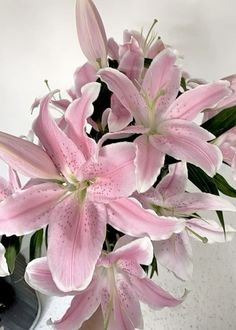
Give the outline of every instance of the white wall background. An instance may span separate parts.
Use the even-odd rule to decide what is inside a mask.
[[[0,0],[0,130],[19,135],[28,133],[32,119],[29,109],[35,97],[45,94],[47,90],[43,82],[47,78],[52,88],[68,88],[72,83],[72,75],[76,67],[83,63],[84,59],[78,45],[75,26],[74,12],[75,0]],[[122,41],[122,32],[125,28],[138,29],[143,26],[149,27],[155,17],[159,20],[158,30],[164,41],[178,49],[180,53],[185,55],[184,68],[194,76],[203,77],[209,80],[214,80],[236,72],[236,5],[234,0],[124,0],[116,1],[96,0],[96,4],[101,13],[108,36],[114,36],[118,41]],[[194,257],[195,267],[195,272],[192,284],[186,284],[192,291],[184,304],[175,310],[164,310],[155,314],[145,307],[146,324],[144,328],[148,330],[165,329],[175,330],[202,329],[216,330],[227,329],[236,329],[236,241],[229,244],[209,246],[194,243],[195,253]],[[37,329],[47,329],[46,322],[52,312],[58,316],[62,313],[64,304],[62,300],[53,305],[49,301],[44,299],[44,315]],[[162,271],[160,281],[167,288],[180,293],[182,288],[187,286],[178,282],[169,274]],[[236,223],[235,215],[230,214],[227,219]],[[2,164],[0,168],[4,172]],[[227,176],[231,178],[228,171]]]

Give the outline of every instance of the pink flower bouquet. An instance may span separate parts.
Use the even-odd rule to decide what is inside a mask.
[[[0,233],[2,240],[0,247],[0,276],[5,276],[14,271],[14,258],[18,252],[23,235],[33,233],[30,244],[31,260],[26,268],[25,279],[30,286],[43,293],[58,296],[73,296],[71,305],[60,320],[50,320],[55,329],[75,330],[80,329],[123,330],[144,329],[140,301],[155,309],[177,306],[186,296],[175,297],[163,289],[151,279],[160,264],[183,281],[191,279],[193,271],[191,239],[196,239],[204,243],[224,242],[232,239],[236,230],[224,222],[223,211],[236,211],[235,207],[226,199],[220,196],[219,192],[236,198],[236,190],[217,172],[224,161],[236,172],[236,75],[213,82],[192,79],[178,67],[176,52],[152,34],[156,20],[146,36],[136,31],[124,31],[123,45],[118,44],[113,38],[108,39],[99,14],[92,0],[76,0],[76,17],[78,37],[81,48],[88,61],[74,72],[74,86],[67,91],[68,98],[64,100],[58,90],[51,91],[45,96],[34,101],[33,108],[38,115],[33,124],[31,138],[23,138],[0,132],[0,157],[9,167],[9,179],[0,178]],[[220,221],[215,221],[199,215],[201,211],[216,211]],[[55,119],[50,109],[60,109],[62,115]],[[46,240],[46,256],[41,257],[41,246]],[[191,192],[187,186],[189,181],[197,187]],[[28,178],[23,186],[20,182],[20,175]],[[201,113],[202,123],[198,125],[195,120]],[[8,252],[9,248],[15,249],[14,257]],[[9,245],[9,240],[12,236],[14,244]]]

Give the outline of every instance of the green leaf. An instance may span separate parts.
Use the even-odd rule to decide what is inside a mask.
[[[183,88],[184,91],[187,91],[186,81],[184,77],[181,77],[181,83],[180,83],[182,88]]]
[[[215,195],[219,195],[219,193],[216,185],[213,179],[204,172],[203,170],[196,166],[188,163],[187,165],[188,173],[188,177],[191,182],[203,192],[210,193]]]
[[[43,229],[41,229],[37,231],[31,236],[30,243],[30,261],[34,260],[36,258],[40,258],[41,256],[43,240],[43,233],[44,233]]]
[[[204,129],[206,129],[217,137],[235,126],[236,126],[236,106],[234,106],[223,110],[215,116],[210,119],[201,125]]]
[[[207,175],[203,170],[196,166],[192,164],[187,164],[188,172],[188,177],[191,182],[203,192],[210,193],[215,195],[219,195],[218,187],[217,186],[214,179]],[[222,211],[216,211],[218,218],[223,229],[225,234],[225,225],[223,213]]]
[[[48,227],[49,227],[47,224],[45,231],[45,245],[47,251],[48,248]]]
[[[236,197],[236,189],[235,189],[231,186],[229,184],[225,179],[224,177],[217,173],[213,178],[216,185],[219,191],[223,193],[225,195],[232,197]]]
[[[5,255],[8,266],[9,272],[12,274],[14,271],[16,258],[20,251],[23,238],[23,236],[19,237],[14,235],[13,236],[7,237],[4,235],[3,234],[1,242],[4,246],[6,250]]]

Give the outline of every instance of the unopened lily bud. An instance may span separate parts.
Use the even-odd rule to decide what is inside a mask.
[[[82,50],[88,61],[95,65],[99,68],[107,66],[107,39],[103,23],[97,9],[94,4],[91,0],[77,0],[76,5],[76,18],[77,32],[80,45]]]

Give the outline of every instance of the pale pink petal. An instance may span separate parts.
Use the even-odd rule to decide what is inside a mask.
[[[152,262],[153,256],[153,249],[152,244],[149,238],[146,237],[138,239],[132,241],[125,246],[123,246],[110,253],[108,257],[111,264],[112,263],[116,263],[116,266],[122,270],[122,271],[134,276],[141,278],[145,277],[146,273],[140,265],[140,264],[144,265],[148,265]]]
[[[149,236],[153,240],[160,240],[169,238],[173,233],[179,233],[184,229],[185,225],[185,221],[181,219],[177,219],[173,217],[161,217],[156,215],[153,210],[148,210],[144,209],[138,201],[133,198],[125,198],[110,202],[107,207],[109,220],[108,221],[113,227],[122,232],[128,235],[136,237],[140,237]]]
[[[163,197],[164,199],[173,196],[180,194],[185,191],[187,183],[188,177],[186,164],[181,162],[175,164],[169,165],[169,172],[160,182],[157,186],[156,189]]]
[[[189,136],[189,138],[198,139],[204,141],[209,141],[215,138],[215,136],[195,123],[187,120],[179,119],[172,119],[168,120],[165,120],[160,123],[157,128],[158,133],[167,136],[167,135],[180,136],[184,135],[185,136]]]
[[[136,174],[137,188],[138,192],[144,192],[152,186],[155,182],[160,172],[161,167],[164,165],[164,157],[165,157],[164,153],[158,151],[149,141],[149,136],[143,135],[138,137],[135,141],[136,149],[136,157],[135,161],[136,169]]]
[[[96,311],[100,303],[100,289],[97,280],[93,280],[90,284],[87,289],[76,295],[73,299],[70,306],[64,315],[61,319],[53,322],[54,329],[61,330],[76,330],[80,329],[84,322],[90,318]],[[84,328],[87,330],[89,328]],[[97,327],[93,328],[94,329]]]
[[[96,144],[94,140],[88,137],[86,133],[85,128],[87,124],[87,118],[91,116],[94,110],[93,103],[97,98],[99,94],[101,84],[94,82],[87,84],[83,86],[81,91],[82,95],[80,99],[74,101],[70,106],[65,114],[65,118],[68,124],[68,129],[67,134],[69,138],[71,138],[78,148],[83,154],[86,159],[89,159],[96,151]]]
[[[34,185],[29,188],[15,193],[0,203],[0,235],[5,234],[9,236],[14,234],[20,236],[31,232],[37,229],[41,228],[49,222],[50,212],[54,206],[58,203],[65,193],[65,189],[57,184],[53,183],[41,183],[43,184]]]
[[[117,70],[111,68],[107,68],[99,71],[98,76],[107,84],[109,89],[114,93],[126,109],[128,109],[138,124],[143,124],[147,123],[147,118],[146,105],[142,97],[134,85],[129,78],[122,73]]]
[[[206,142],[200,139],[201,133],[200,129],[198,134],[193,134],[196,130],[196,126],[192,123],[186,121],[186,125],[182,124],[178,127],[176,123],[172,125],[171,120],[161,123],[162,136],[157,134],[150,136],[150,141],[156,149],[173,157],[180,160],[184,161],[189,162],[203,169],[208,175],[213,176],[216,172],[222,163],[222,155],[219,148],[212,144]],[[190,131],[192,126],[192,132]]]
[[[175,65],[176,57],[172,51],[166,49],[159,54],[158,54],[152,62],[145,75],[142,85],[142,91],[145,95],[151,104],[153,108],[157,109],[158,115],[161,115],[164,110],[172,103],[177,96],[180,84],[181,73],[179,68]]]
[[[102,114],[101,125],[103,130],[105,130],[105,129],[108,124],[108,118],[111,111],[111,108],[108,108],[104,110]],[[91,124],[90,125],[93,127]]]
[[[157,242],[153,242],[154,252],[159,263],[161,264],[169,270],[173,272],[177,277],[183,280],[191,280],[193,271],[192,254],[192,248],[189,239],[188,235],[185,230],[179,234],[174,234],[167,240]]]
[[[119,52],[120,50],[120,60],[118,68],[118,70],[122,72],[136,85],[136,84],[140,79],[141,74],[143,67],[144,62],[143,53],[137,41],[132,37],[130,41],[131,42],[126,43],[120,47]]]
[[[108,41],[108,46],[107,44],[108,49],[108,53],[109,57],[110,57],[114,60],[119,61],[119,46],[117,42],[112,38],[109,38]]]
[[[145,134],[149,129],[142,126],[134,125],[136,126],[131,125],[133,126],[129,126],[121,130],[122,131],[108,133],[103,135],[101,139],[98,142],[98,147],[100,148],[106,140],[111,139],[117,139],[124,138],[128,137],[133,134]]]
[[[66,90],[66,91],[72,100],[75,100],[77,97],[74,87],[72,87]]]
[[[161,39],[157,39],[150,47],[147,52],[146,57],[152,59],[158,55],[161,51],[165,49],[165,46],[162,40]]]
[[[144,37],[139,31],[133,30],[126,30],[128,29],[124,30],[123,35],[123,39],[124,43],[129,42],[130,42],[133,37],[139,44],[141,48],[143,48],[145,41]]]
[[[223,243],[227,241],[231,241],[233,238],[235,234],[236,230],[230,226],[229,225],[225,225],[226,236],[224,233],[222,226],[218,223],[212,220],[206,220],[195,218],[194,219],[190,219],[186,220],[186,227],[191,229],[193,231],[199,235],[204,238],[206,237],[208,243],[215,243],[213,242]],[[196,238],[196,235],[190,235],[195,238]]]
[[[5,250],[4,246],[0,243],[0,277],[4,277],[9,275],[9,273],[7,263],[5,257]]]
[[[219,81],[217,82],[199,86],[184,93],[179,97],[176,100],[168,109],[165,113],[165,118],[178,118],[190,120],[194,119],[198,113],[206,109],[214,106],[222,99],[227,96],[231,94],[230,86],[229,82],[223,81]]]
[[[230,82],[230,87],[232,91],[232,94],[229,96],[225,98],[217,104],[217,108],[216,110],[220,109],[220,110],[231,107],[235,105],[236,105],[236,74],[231,75],[222,79]],[[215,113],[216,115],[218,111],[216,111]],[[213,112],[212,113],[214,116]]]
[[[69,294],[64,292],[63,292],[58,289],[55,284],[52,278],[51,272],[49,269],[47,259],[48,258],[45,257],[41,258],[35,259],[28,264],[25,271],[25,281],[34,289],[46,295],[60,296],[64,296]]]
[[[147,237],[137,239],[133,240],[127,244],[121,246],[114,251],[110,253],[109,254],[109,259],[111,263],[118,261],[120,259],[131,260],[137,263],[138,264],[149,265],[151,262],[153,258],[153,251],[152,244],[149,238]],[[116,247],[117,246],[119,246],[119,241],[118,239]]]
[[[94,66],[89,63],[85,63],[84,65],[76,69],[75,73],[74,74],[74,87],[77,98],[81,96],[81,88],[86,84],[91,82],[95,82],[97,78],[96,75],[96,70]]]
[[[69,106],[71,102],[69,100],[65,99],[61,99],[57,100],[51,100],[51,103],[56,106],[56,107],[64,112],[65,112],[68,107]]]
[[[119,270],[126,273],[129,275],[131,275],[139,278],[143,278],[147,275],[146,274],[142,267],[134,261],[130,260],[122,259],[123,260],[118,260],[116,264],[117,269],[121,269]],[[149,265],[151,263],[150,261]]]
[[[4,199],[13,193],[13,191],[12,187],[7,180],[4,179],[6,178],[0,177],[0,201]]]
[[[111,99],[111,111],[109,112],[108,119],[108,124],[109,132],[116,132],[121,130],[125,128],[132,120],[132,116],[129,111],[125,108],[115,95],[113,95]]]
[[[50,158],[42,148],[26,140],[14,136],[6,133],[0,132],[0,158],[6,162],[10,166],[24,175],[31,177],[38,177],[48,179],[60,179],[58,172]]]
[[[146,274],[140,264],[146,265],[150,264],[153,258],[153,248],[150,239],[146,237],[134,240],[134,238],[129,237],[131,240],[125,245],[118,248],[112,252],[107,256],[102,257],[99,262],[99,265],[104,265],[105,268],[112,264],[116,263],[116,267],[120,268],[124,272],[137,277],[142,278],[146,276]],[[115,246],[119,246],[119,241],[123,241],[122,237]]]
[[[49,224],[48,260],[49,266],[52,272],[53,279],[59,289],[63,291],[84,290],[88,285],[92,278],[96,263],[100,255],[105,237],[106,229],[106,213],[102,204],[96,204],[86,200],[80,201],[76,195],[75,193],[63,200],[57,208],[55,208],[51,214],[51,220]]]
[[[21,183],[18,175],[17,172],[10,167],[9,166],[8,173],[9,179],[9,183],[12,189],[12,191],[16,191],[21,189]]]
[[[72,173],[76,175],[80,166],[84,163],[85,159],[82,153],[76,146],[71,139],[69,139],[66,135],[58,126],[49,113],[48,106],[51,99],[55,92],[53,92],[48,94],[41,102],[40,107],[40,112],[38,117],[35,122],[34,130],[40,141],[50,156],[53,160],[58,169],[63,173],[65,177],[69,177]]]
[[[137,199],[142,205],[145,209],[153,209],[153,205],[157,205],[161,206],[164,203],[162,195],[160,194],[156,188],[152,187],[149,189],[144,193],[140,194],[137,192],[136,192],[131,196]]]
[[[165,202],[166,205],[170,205],[177,213],[184,214],[191,214],[203,210],[213,210],[232,211],[236,211],[235,206],[227,200],[219,196],[214,195],[209,193],[198,192],[194,193],[190,193],[184,192],[166,199]]]
[[[116,293],[113,297],[113,312],[110,319],[108,328],[109,330],[120,329],[133,330],[137,328],[139,329],[143,329],[143,322],[141,310],[139,301],[137,296],[135,292],[129,282],[121,274],[116,276]]]
[[[128,142],[122,142],[120,143],[110,144],[101,149],[97,163],[91,162],[92,163],[87,162],[82,170],[84,178],[95,178],[94,183],[89,186],[88,191],[90,199],[100,202],[108,202],[113,199],[130,196],[135,191],[135,169],[134,164],[135,152],[135,148],[133,144]]]
[[[98,11],[95,6],[92,0],[76,0],[76,20],[77,32],[80,46],[84,54],[90,62],[94,63],[99,62],[102,68],[107,65],[107,39],[104,27],[100,16]]]
[[[225,162],[233,167],[233,163],[235,158],[236,150],[236,127],[233,127],[233,128],[227,131],[221,135],[215,140],[215,144],[219,147],[223,155],[224,162]]]
[[[139,278],[132,277],[131,279],[133,287],[138,295],[140,300],[154,309],[160,309],[164,307],[174,307],[183,302],[183,299],[179,299],[175,298],[170,294],[157,285],[151,280],[147,278],[141,279],[137,279]]]

